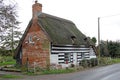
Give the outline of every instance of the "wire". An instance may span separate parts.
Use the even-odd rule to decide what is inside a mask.
[[[120,16],[120,12],[119,14],[111,15],[100,17],[98,18],[105,18],[117,16]]]

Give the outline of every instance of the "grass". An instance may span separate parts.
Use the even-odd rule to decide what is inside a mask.
[[[37,72],[24,72],[24,74],[32,76],[31,75],[33,76],[36,75],[40,75],[53,74],[59,74],[68,73],[75,72],[77,70],[74,68],[69,68],[67,69],[57,69],[49,70],[45,70]]]
[[[70,68],[66,69],[61,69],[47,70],[43,70],[41,71],[39,70],[38,74],[58,74],[69,73],[74,72],[77,70],[74,68]],[[109,65],[113,64],[120,63],[120,58],[115,58],[105,57],[101,57],[100,60],[100,65],[97,66],[100,66]],[[16,63],[16,61],[11,57],[13,56],[6,56],[8,57],[4,56],[0,56],[0,66],[13,65],[17,64]],[[29,71],[31,72],[26,72],[27,75],[35,75],[37,74],[33,72],[35,71]],[[6,77],[10,78],[8,77],[12,78],[13,76],[13,78],[18,76],[10,75],[5,75],[2,77],[4,77],[8,78]],[[16,69],[15,67],[10,68],[13,69],[13,68]],[[25,68],[26,70],[26,67]],[[84,68],[84,67],[83,66],[83,68]],[[18,69],[18,68],[17,67],[17,69]],[[80,68],[80,70],[81,70],[81,69]],[[78,71],[79,71],[79,70],[78,69]]]
[[[50,70],[46,70],[41,73],[42,74],[59,74],[68,73],[75,72],[75,69],[69,69],[71,68],[67,69],[60,69]]]
[[[12,56],[0,56],[0,66],[10,65],[14,65],[16,62],[13,58]]]
[[[109,65],[113,64],[120,63],[120,58],[115,58],[105,57],[101,57],[99,60],[100,62],[99,66],[105,65]]]
[[[15,61],[11,61],[13,62],[6,62],[0,63],[0,66],[10,65],[14,65],[15,63]]]
[[[14,75],[10,74],[6,74],[1,76],[0,77],[1,78],[13,79],[22,78],[22,76]]]
[[[120,63],[120,58],[115,58],[111,59],[111,62],[114,63]]]
[[[63,69],[59,69],[45,70],[38,70],[37,72],[37,68],[35,73],[33,70],[32,70],[25,73],[25,74],[30,75],[36,75],[43,74],[41,75],[50,74],[58,74],[69,73],[79,71],[86,69],[90,67],[91,69],[91,66],[86,67],[81,66],[74,68]],[[101,57],[100,60],[100,64],[97,66],[102,66],[109,65],[113,64],[120,63],[120,58],[115,58],[105,57]]]

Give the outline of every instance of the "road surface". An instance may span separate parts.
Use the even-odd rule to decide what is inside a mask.
[[[56,74],[52,75],[46,75],[32,76],[24,76],[24,78],[22,79],[1,79],[4,80],[120,80],[120,64],[115,64],[113,65],[112,65],[101,67],[88,70],[77,72],[66,74],[58,74],[54,75]],[[1,72],[0,70],[0,73],[4,73],[5,72]]]

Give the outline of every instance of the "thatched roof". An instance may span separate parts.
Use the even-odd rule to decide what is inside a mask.
[[[77,46],[82,45],[91,45],[85,40],[86,36],[83,34],[82,33],[82,32],[78,30],[74,23],[71,21],[57,17],[44,13],[40,12],[38,16],[38,23],[44,32],[46,32],[47,36],[49,37],[52,44],[53,45],[73,45],[73,44]],[[33,18],[29,23],[22,37],[16,50],[14,58],[16,58],[17,54],[19,51],[21,46],[24,39],[27,34],[28,31],[31,26],[33,21],[32,22]]]
[[[71,45],[73,44],[72,42],[72,38],[76,38],[74,40],[74,44],[77,45],[82,45],[86,43],[84,39],[85,38],[87,37],[79,31],[73,22],[68,20],[57,17],[43,13],[40,13],[38,17],[38,23],[47,33],[50,38],[52,43],[55,44]]]

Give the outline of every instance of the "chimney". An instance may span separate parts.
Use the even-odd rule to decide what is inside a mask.
[[[35,1],[35,5],[34,3],[32,7],[32,11],[33,15],[32,13],[34,19],[37,18],[39,12],[42,12],[42,4],[38,3],[37,4],[37,0]]]

